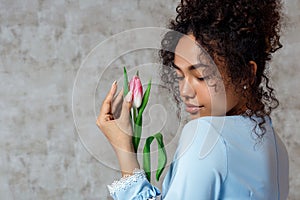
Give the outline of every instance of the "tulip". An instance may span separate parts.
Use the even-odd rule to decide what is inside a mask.
[[[132,96],[133,101],[133,105],[135,108],[139,108],[141,106],[143,95],[143,90],[141,82],[138,76],[136,75],[130,80],[129,87],[129,88],[132,93],[133,97]]]
[[[131,109],[133,116],[130,112],[130,117],[133,127],[133,134],[132,139],[134,150],[137,153],[138,148],[140,141],[142,130],[142,115],[148,102],[151,88],[151,80],[149,80],[145,94],[143,94],[143,90],[141,82],[139,78],[138,72],[131,80],[128,85],[128,78],[126,69],[124,66],[124,95],[127,95],[129,90],[132,94],[133,107]],[[150,183],[151,177],[151,169],[150,146],[154,139],[156,139],[158,147],[158,164],[156,172],[156,180],[158,181],[166,165],[167,159],[167,155],[164,147],[163,138],[162,134],[159,132],[147,138],[144,146],[143,153],[143,167],[147,178]]]

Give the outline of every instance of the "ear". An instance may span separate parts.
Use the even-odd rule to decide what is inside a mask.
[[[249,65],[250,65],[253,77],[251,83],[252,84],[253,84],[256,76],[257,69],[257,65],[255,61],[249,61]]]

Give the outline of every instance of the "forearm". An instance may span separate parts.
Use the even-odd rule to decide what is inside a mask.
[[[122,176],[131,175],[133,174],[134,169],[139,169],[140,167],[140,166],[137,159],[137,155],[134,151],[133,146],[130,145],[130,146],[124,149],[115,149],[115,150],[119,164],[122,174]]]
[[[152,199],[160,195],[160,191],[149,182],[146,177],[144,170],[138,168],[140,168],[137,158],[137,155],[134,150],[132,143],[128,143],[124,142],[122,148],[114,149],[116,153],[122,173],[122,177],[120,180],[114,181],[111,185],[107,185],[111,196],[115,199],[125,200],[130,199],[141,199],[145,200]],[[124,146],[125,143],[129,146]]]

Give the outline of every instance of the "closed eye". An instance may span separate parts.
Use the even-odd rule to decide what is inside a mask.
[[[208,78],[206,77],[198,77],[197,79],[200,81],[204,81]]]
[[[196,78],[200,81],[205,81],[212,78],[211,74],[210,76],[209,74],[208,76],[200,77]]]

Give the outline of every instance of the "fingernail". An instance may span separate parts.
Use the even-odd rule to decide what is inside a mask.
[[[127,102],[131,102],[132,100],[132,93],[130,90],[127,95],[125,97],[125,101]]]
[[[113,87],[117,82],[116,79],[112,84]]]

